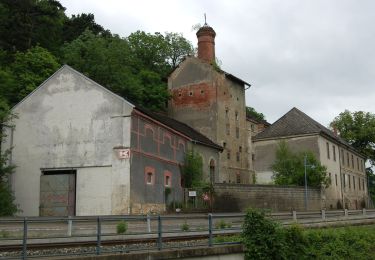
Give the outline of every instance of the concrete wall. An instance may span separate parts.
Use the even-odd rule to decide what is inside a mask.
[[[249,207],[270,209],[276,212],[280,211],[305,210],[304,204],[305,192],[304,187],[282,186],[261,185],[215,184],[215,198],[214,205],[216,212],[231,211],[235,212],[244,211]],[[321,189],[309,188],[308,191],[308,210],[319,210],[323,208],[322,202]]]
[[[15,173],[12,177],[12,187],[15,192],[16,201],[20,206],[23,215],[37,216],[39,212],[39,194],[40,176],[43,170],[53,170],[70,168],[79,169],[77,173],[78,185],[85,185],[83,180],[91,180],[89,175],[98,176],[102,174],[111,177],[123,174],[130,169],[119,167],[109,170],[113,163],[113,147],[121,145],[129,147],[130,143],[130,126],[130,119],[116,116],[129,115],[132,109],[130,104],[67,66],[64,66],[30,95],[15,107],[12,111],[19,117],[14,120],[15,128],[13,135],[13,143],[8,145],[14,146],[12,157],[13,162],[17,167]],[[79,209],[81,215],[95,211],[97,203],[89,197],[92,191],[87,190],[87,195],[78,194],[77,205],[86,205],[83,209]],[[112,192],[123,190],[129,190],[129,177],[115,184],[122,187],[113,187]],[[98,179],[106,182],[94,181],[95,188],[100,191],[102,183],[107,183],[106,179],[102,176]],[[112,211],[108,211],[111,206],[106,206],[100,213],[112,214]],[[95,167],[108,167],[104,169],[95,170]],[[116,197],[117,193],[110,196]],[[105,193],[111,193],[107,189]],[[80,201],[79,196],[84,199]]]

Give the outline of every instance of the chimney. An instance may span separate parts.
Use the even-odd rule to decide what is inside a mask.
[[[212,27],[209,26],[205,23],[198,31],[196,34],[198,39],[198,58],[205,61],[209,63],[211,63],[215,61],[215,38],[216,34]]]

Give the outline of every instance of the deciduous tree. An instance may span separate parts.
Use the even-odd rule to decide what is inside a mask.
[[[271,167],[274,173],[273,177],[276,185],[296,185],[303,186],[305,183],[305,157],[306,159],[306,170],[307,180],[308,186],[317,187],[328,187],[330,184],[330,180],[327,174],[326,167],[320,164],[320,163],[316,158],[314,154],[310,151],[305,151],[296,153],[290,150],[290,149],[285,141],[281,141],[278,145],[276,152],[276,159],[274,163]]]

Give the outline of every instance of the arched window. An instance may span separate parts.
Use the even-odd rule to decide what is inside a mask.
[[[212,159],[211,159],[209,164],[210,172],[209,170],[210,174],[210,180],[211,184],[214,184],[215,182],[215,161]]]

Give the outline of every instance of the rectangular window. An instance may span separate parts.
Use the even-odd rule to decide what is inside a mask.
[[[230,157],[230,151],[228,151],[227,154],[227,158],[229,161]]]
[[[355,191],[355,176],[353,176],[353,188]]]
[[[255,154],[252,154],[252,161],[256,160],[255,159]]]
[[[226,148],[226,142],[223,142],[223,148]]]
[[[361,172],[363,172],[363,168],[365,168],[363,166],[363,162],[361,158]]]
[[[164,185],[167,187],[171,187],[172,185],[172,173],[169,171],[164,171]]]
[[[242,152],[242,146],[239,146],[239,152]]]
[[[239,184],[241,183],[241,176],[238,172],[236,175],[236,183]]]
[[[149,185],[153,185],[155,182],[155,169],[152,167],[147,166],[146,168],[145,166],[145,183]]]
[[[329,144],[330,143],[326,142],[327,154],[327,158],[330,159],[330,155]]]
[[[230,135],[230,125],[228,122],[226,125],[226,134],[229,135]]]
[[[236,127],[236,138],[239,138],[239,127]]]
[[[358,187],[360,191],[361,189],[361,180],[359,176],[358,178]]]
[[[236,159],[238,163],[240,160],[240,154],[238,151],[236,154]]]
[[[329,172],[329,179],[331,183],[332,181],[331,172],[330,174]]]
[[[348,187],[350,190],[351,186],[351,179],[349,174],[348,176]]]
[[[342,177],[344,178],[342,178],[344,189],[346,186],[346,184],[345,175],[344,173]]]
[[[239,120],[239,116],[237,111],[235,111],[235,120],[238,121]]]
[[[365,182],[363,178],[362,180],[362,186],[364,192],[365,190]]]
[[[349,159],[349,153],[347,151],[347,166],[349,167],[350,166]]]
[[[336,148],[333,144],[332,149],[333,147],[333,160],[336,161]]]
[[[354,157],[352,153],[351,157],[352,167],[354,170]]]
[[[360,169],[359,162],[359,158],[357,156],[357,168],[358,172]]]
[[[342,164],[344,165],[345,164],[344,151],[345,150],[341,149],[342,159]]]
[[[338,183],[337,174],[335,174],[335,183],[337,187],[338,185]]]

